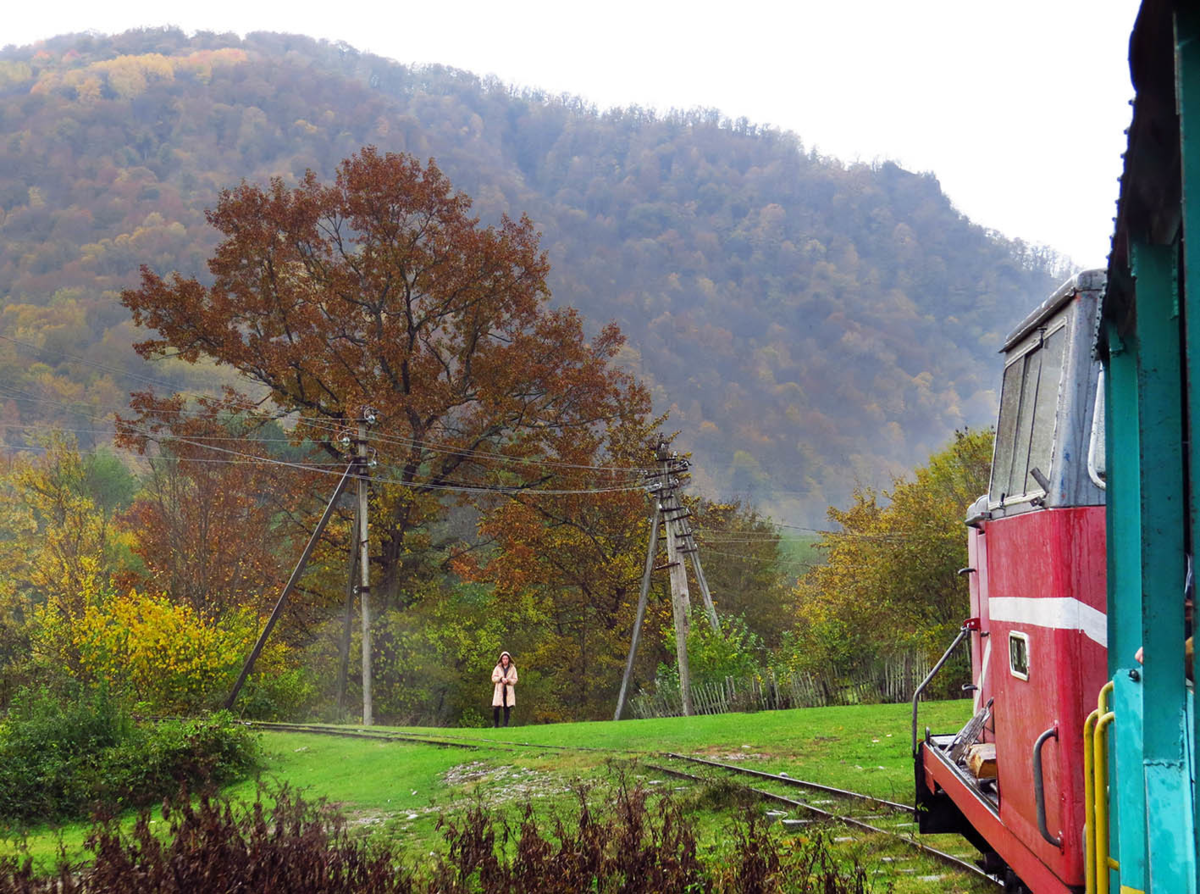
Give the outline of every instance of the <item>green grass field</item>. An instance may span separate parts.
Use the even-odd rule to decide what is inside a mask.
[[[440,845],[436,821],[477,797],[501,811],[529,800],[549,811],[568,809],[578,781],[603,783],[612,777],[611,758],[618,757],[633,775],[666,783],[645,765],[664,751],[709,757],[911,803],[910,707],[904,704],[825,708],[698,717],[548,725],[492,730],[410,730],[452,736],[472,749],[278,732],[261,734],[266,757],[260,780],[269,784],[285,782],[313,798],[325,798],[348,816],[352,825],[372,834],[388,835],[416,856]],[[61,845],[73,859],[86,859],[83,823],[32,830],[20,847],[41,866],[49,867]],[[968,700],[923,704],[920,723],[941,731],[957,730],[971,713]],[[730,817],[717,810],[699,818],[709,847],[718,848]],[[914,878],[895,877],[896,891],[938,890],[928,880],[938,873],[935,865]],[[259,782],[247,781],[225,790],[234,800],[253,801]],[[513,746],[509,743],[601,749],[579,752]],[[0,845],[9,854],[18,845],[10,840]]]

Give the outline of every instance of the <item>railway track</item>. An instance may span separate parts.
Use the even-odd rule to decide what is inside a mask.
[[[350,728],[311,724],[246,721],[248,727],[264,730],[415,743],[472,750],[496,750],[510,752],[527,749],[637,756],[643,767],[694,783],[706,784],[723,775],[773,786],[800,789],[822,797],[803,800],[739,781],[738,786],[752,796],[805,816],[783,822],[833,822],[899,843],[963,873],[999,885],[1000,881],[966,859],[929,846],[915,839],[911,833],[915,811],[912,806],[781,774],[775,774],[747,767],[679,753],[632,749],[610,749],[593,747],[553,745],[447,734],[396,732],[371,728]],[[707,777],[672,766],[650,762],[646,759],[664,760],[708,770]],[[895,858],[883,857],[884,861],[893,862]]]
[[[249,728],[273,731],[326,735],[338,737],[410,742],[476,750],[483,746],[465,742],[435,739],[431,737],[420,737],[407,734],[386,731],[349,728],[341,728],[316,725],[252,721],[243,721]]]
[[[674,753],[662,755],[672,761],[708,768],[730,776],[753,778],[760,783],[806,789],[826,796],[820,800],[802,800],[748,784],[740,785],[749,795],[787,809],[783,813],[798,812],[819,821],[840,824],[896,843],[977,879],[999,886],[1003,884],[1001,880],[987,873],[970,859],[935,848],[915,839],[910,831],[914,826],[915,812],[914,807],[864,794],[740,766]],[[717,775],[702,776],[674,767],[642,761],[641,766],[696,783],[711,783]],[[813,820],[795,817],[790,820],[784,816],[782,822],[802,824]],[[886,862],[902,862],[893,857],[883,857]]]
[[[303,724],[257,721],[243,721],[248,727],[265,730],[332,735],[349,737],[401,741],[473,749],[513,750],[519,748],[576,752],[587,752],[609,754],[650,754],[654,752],[631,749],[614,749],[521,742],[459,735],[392,731],[369,727],[346,727],[315,724]]]

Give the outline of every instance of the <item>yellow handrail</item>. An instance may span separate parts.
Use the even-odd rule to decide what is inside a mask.
[[[1105,736],[1106,729],[1115,720],[1115,712],[1109,711],[1100,716],[1096,722],[1093,740],[1093,755],[1095,827],[1094,833],[1095,837],[1096,894],[1109,894],[1109,869],[1119,869],[1119,864],[1109,855],[1108,766],[1107,743]],[[1107,707],[1102,690],[1102,704]],[[1110,682],[1105,688],[1112,687]]]
[[[1084,763],[1085,825],[1084,835],[1085,857],[1085,894],[1108,894],[1109,887],[1108,867],[1117,868],[1108,851],[1107,749],[1101,735],[1103,728],[1112,722],[1115,715],[1109,711],[1108,698],[1114,689],[1114,683],[1110,680],[1098,691],[1097,708],[1086,718],[1083,730]]]
[[[1100,709],[1096,709],[1089,714],[1085,721],[1083,730],[1084,760],[1085,828],[1084,832],[1085,860],[1085,894],[1096,894],[1096,877],[1097,873],[1095,860],[1096,852],[1095,829],[1095,795],[1093,774],[1094,768],[1093,748],[1095,724],[1101,715]]]

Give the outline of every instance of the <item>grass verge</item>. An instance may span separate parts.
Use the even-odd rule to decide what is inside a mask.
[[[261,734],[266,757],[263,777],[293,786],[310,798],[323,798],[344,814],[353,832],[382,836],[410,855],[440,853],[445,844],[437,828],[439,816],[460,816],[469,804],[481,801],[493,809],[515,809],[527,800],[548,817],[569,807],[576,782],[602,780],[614,753],[633,759],[663,752],[692,754],[803,778],[903,802],[912,802],[909,705],[877,705],[681,718],[548,725],[492,730],[394,728],[410,732],[456,737],[457,742],[478,746],[474,749],[275,732]],[[23,851],[48,870],[61,848],[74,860],[88,859],[84,823],[34,829],[20,842],[0,842],[0,853]],[[845,850],[891,858],[884,865],[897,892],[937,889],[938,867],[892,854],[884,844],[851,835],[836,835]],[[711,859],[720,859],[732,816],[727,804],[704,805],[699,792],[696,813],[703,851]],[[958,729],[970,714],[970,701],[922,704],[920,721],[938,731]],[[234,801],[253,801],[257,783],[245,782],[224,790]],[[646,780],[656,774],[636,770]]]

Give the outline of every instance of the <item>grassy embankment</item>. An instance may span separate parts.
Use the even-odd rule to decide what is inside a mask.
[[[669,751],[727,760],[904,802],[912,802],[908,705],[880,705],[632,721],[563,724],[492,730],[413,730],[456,737],[478,750],[278,732],[264,733],[264,781],[284,782],[337,805],[357,827],[401,841],[414,857],[440,845],[437,817],[454,812],[476,797],[502,811],[530,799],[550,810],[568,811],[576,781],[606,782],[612,778],[611,757],[632,760],[629,773],[667,785],[666,778],[642,765],[655,759],[654,754]],[[83,823],[33,830],[24,844],[39,863],[47,866],[62,845],[73,859],[85,858]],[[940,731],[957,729],[970,713],[969,701],[923,704],[920,721]],[[732,816],[728,809],[706,803],[699,812],[706,837],[716,849]],[[257,783],[245,782],[225,790],[234,799],[253,800]],[[573,752],[512,746],[505,743],[593,748],[605,751]],[[895,879],[898,892],[924,889],[902,876]],[[697,797],[671,781],[679,797]],[[936,863],[917,870],[936,874]],[[0,846],[11,853],[11,841]]]

